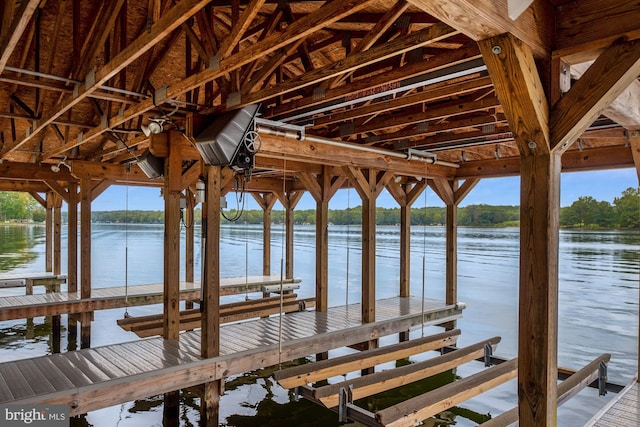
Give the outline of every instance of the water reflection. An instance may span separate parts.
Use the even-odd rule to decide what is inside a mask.
[[[560,235],[559,326],[559,365],[580,368],[604,352],[613,353],[608,374],[611,381],[626,382],[637,370],[638,251],[640,247],[640,233],[617,231],[577,231],[563,230]],[[458,242],[458,297],[469,306],[458,325],[463,332],[458,344],[463,346],[497,335],[503,336],[497,353],[513,358],[517,353],[519,229],[490,229],[460,228]],[[228,379],[226,394],[221,399],[221,424],[231,426],[337,425],[337,414],[305,401],[295,402],[291,393],[274,382],[268,369]],[[95,287],[122,286],[127,278],[129,284],[162,282],[163,230],[161,225],[130,225],[126,231],[122,226],[94,224],[92,279]],[[360,226],[329,226],[329,306],[360,300],[361,248]],[[421,296],[423,284],[427,298],[444,299],[445,232],[443,227],[414,227],[411,236],[411,295]],[[262,225],[239,225],[223,226],[221,233],[221,262],[224,278],[262,274]],[[38,226],[0,227],[0,267],[4,259],[13,259],[15,268],[21,271],[43,271],[44,229]],[[74,425],[103,427],[117,425],[123,427],[162,425],[162,397],[158,396],[96,411],[74,419]],[[51,353],[50,326],[40,318],[35,320],[32,337],[27,334],[28,327],[26,321],[0,322],[0,362]],[[511,383],[440,415],[424,425],[477,425],[488,410],[493,414],[509,409],[517,404],[516,385]],[[376,269],[378,299],[397,295],[399,272],[398,226],[385,226],[378,229]],[[295,226],[295,275],[302,279],[299,297],[312,297],[315,292],[315,226]],[[559,425],[581,425],[607,401],[596,397],[597,392],[584,391],[559,409]],[[122,316],[122,310],[97,311],[92,340],[94,346],[136,339],[117,327],[115,321]],[[180,416],[182,426],[196,426],[199,419],[199,398],[183,391]],[[272,227],[271,272],[278,275],[285,231],[279,224]],[[389,405],[394,398],[394,392],[362,403],[367,409]],[[196,279],[200,274],[200,229],[196,227]],[[147,315],[161,311],[158,306],[131,309]],[[476,372],[464,366],[456,373],[464,377]],[[125,247],[129,252],[129,271],[124,270]],[[63,258],[65,253],[66,233],[63,229]],[[16,263],[26,252],[32,256]],[[424,392],[429,385],[421,384],[417,387]],[[0,294],[9,296],[10,289],[3,289]]]
[[[22,225],[13,224],[11,225],[0,225],[0,272],[6,272],[28,264],[36,259],[38,252],[36,246],[44,241],[44,226]]]

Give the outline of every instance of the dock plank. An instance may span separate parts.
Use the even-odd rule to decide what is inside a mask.
[[[0,403],[57,403],[70,405],[70,414],[74,415],[113,405],[207,382],[299,358],[364,341],[373,335],[387,335],[406,330],[419,324],[422,315],[415,313],[399,318],[379,318],[376,322],[355,326],[345,330],[341,322],[327,322],[327,316],[331,317],[333,308],[329,308],[329,312],[322,313],[310,312],[291,313],[283,317],[284,333],[281,348],[278,344],[278,318],[255,319],[247,322],[221,325],[221,341],[232,338],[235,345],[247,350],[207,359],[198,358],[200,347],[200,331],[188,331],[181,334],[179,340],[167,343],[160,337],[81,350],[74,356],[64,353],[30,359],[44,375],[56,391],[18,398],[7,390],[3,392],[1,379],[7,379],[7,363],[0,363]],[[441,302],[438,314],[433,314],[429,324],[461,317],[461,309]],[[306,319],[317,319],[318,323],[326,325],[326,334],[318,334],[316,328],[302,327],[296,320],[297,316]],[[79,370],[76,363],[86,363],[90,366],[99,368],[102,375],[94,371]],[[267,340],[248,339],[261,330],[270,332]],[[359,314],[359,309],[350,311]],[[25,361],[15,361],[19,365]]]
[[[56,390],[66,390],[74,388],[75,386],[53,362],[50,358],[43,357],[41,358],[37,358],[31,359],[34,365],[38,370],[39,373],[53,385]]]
[[[90,298],[81,299],[77,293],[56,292],[22,296],[14,296],[0,297],[0,321],[52,315],[71,314],[98,310],[129,307],[161,303],[165,285],[161,284],[148,284],[110,287],[93,289]],[[246,280],[251,292],[262,292],[264,286],[281,283],[279,274],[271,276],[253,276],[246,278],[229,278],[221,279],[221,296],[234,295],[245,292]],[[200,282],[180,282],[180,300],[196,300],[200,298]],[[290,286],[299,287],[300,278],[284,280]]]
[[[50,383],[48,379],[41,374],[35,363],[31,360],[26,360],[19,365],[19,370],[20,369],[24,377],[29,383],[33,389],[36,394],[40,394],[49,393],[56,391],[56,388]]]
[[[16,398],[21,398],[35,396],[36,394],[32,387],[19,368],[17,362],[8,362],[3,370],[3,376],[10,388],[11,394]]]
[[[640,421],[640,404],[639,400],[640,392],[640,384],[634,379],[613,400],[586,424],[588,426],[602,427],[611,426],[622,427],[639,425]]]

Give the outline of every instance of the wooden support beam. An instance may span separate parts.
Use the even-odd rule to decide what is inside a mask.
[[[638,4],[627,0],[609,0],[604,4],[598,0],[580,0],[564,2],[555,8],[555,49],[552,56],[561,58],[571,64],[578,63],[593,59],[604,49],[620,38],[626,38],[630,40],[640,38],[640,24]]]
[[[325,166],[321,175],[317,176],[305,173],[298,175],[300,179],[307,188],[316,201],[316,292],[315,296],[316,300],[316,311],[326,311],[328,306],[328,205],[330,200],[338,189],[344,184],[346,178],[342,176],[335,177],[330,174],[330,169]]]
[[[345,169],[362,200],[362,312],[362,322],[367,323],[375,321],[375,268],[376,216],[376,199],[381,192],[393,178],[393,174],[389,171],[383,172],[379,177],[377,171],[373,169],[363,171],[347,165]]]
[[[67,95],[60,105],[47,116],[40,119],[25,138],[6,145],[0,152],[0,157],[4,157],[10,152],[20,147],[32,139],[56,119],[79,103],[133,62],[192,16],[209,2],[209,0],[183,0],[174,6],[166,13],[152,26],[150,31],[144,31],[141,35],[96,72],[88,74],[83,83],[79,85],[77,93]],[[45,154],[44,158],[48,158],[77,146],[88,139],[87,138],[67,143]],[[100,127],[100,134],[107,129]],[[116,127],[109,125],[109,129]]]
[[[401,403],[379,411],[375,413],[375,419],[381,424],[388,427],[411,426],[421,421],[499,385],[504,383],[516,377],[518,373],[517,358],[493,367],[455,382],[445,385],[434,390],[405,401]]]
[[[61,239],[62,217],[61,206],[62,208],[62,197],[54,193],[53,216],[53,273],[57,275],[61,275],[61,269],[62,265],[61,258],[61,249],[62,243]],[[59,323],[59,315],[58,318]]]
[[[46,209],[46,200],[36,192],[34,191],[23,190],[21,191],[26,191],[30,193],[30,194],[42,207]],[[0,182],[0,187],[1,191],[8,191],[1,187],[1,184],[4,182]],[[42,192],[46,192],[46,188],[45,190],[41,191]]]
[[[530,46],[537,57],[546,58],[550,55],[553,32],[551,25],[553,21],[553,8],[547,1],[536,1],[515,20],[510,19],[508,12],[507,0],[447,0],[434,2],[429,0],[409,0],[409,2],[438,19],[456,28],[475,41],[479,41],[506,33],[510,33]]]
[[[71,174],[67,168],[63,168],[57,173],[52,171],[49,164],[38,165],[31,163],[5,161],[0,164],[0,176],[4,179],[10,178],[14,180],[46,180],[68,182],[78,182],[78,178]]]
[[[265,193],[263,194],[251,193],[253,197],[263,210],[263,275],[270,275],[271,255],[271,212],[274,205],[278,198],[272,193]]]
[[[549,127],[549,108],[532,53],[528,46],[512,36],[508,34],[481,41],[479,45],[520,152],[521,197],[520,236],[520,266],[518,366],[518,396],[520,419],[524,426],[544,426],[555,425],[557,420],[557,357],[558,307],[558,256],[561,154],[565,147],[552,150]]]
[[[234,22],[231,32],[225,38],[218,50],[217,54],[221,58],[228,57],[237,46],[252,22],[254,18],[258,15],[262,6],[266,0],[251,0],[244,9],[244,10],[240,15],[238,20]]]
[[[81,178],[80,183],[80,224],[80,269],[81,273],[80,282],[80,298],[90,298],[91,293],[91,213],[92,193],[93,185],[90,179],[86,178]],[[81,313],[81,348],[89,348],[91,340],[91,312]]]
[[[45,223],[45,271],[49,272],[53,272],[53,201],[54,193],[50,191],[46,193]]]
[[[206,358],[215,357],[220,354],[220,226],[221,167],[217,166],[205,166],[206,184],[206,199],[203,208],[203,237],[205,250],[204,265],[204,273],[201,302],[202,312],[201,335],[201,356]],[[223,388],[223,380],[219,380],[205,383],[204,390],[200,408],[202,425],[217,425],[219,406],[219,398]]]
[[[460,334],[460,330],[454,330],[396,344],[325,360],[306,365],[300,365],[275,372],[274,377],[282,387],[289,389],[307,384],[313,383],[333,377],[392,361],[398,360],[429,351],[436,350],[455,342]]]
[[[78,187],[77,183],[71,182],[68,186],[69,197],[67,210],[68,212],[68,229],[67,246],[68,250],[67,261],[67,290],[69,293],[73,293],[77,292],[78,286],[78,225],[78,202],[79,200]]]
[[[179,149],[169,151],[169,157],[165,159],[164,184],[164,264],[164,285],[163,304],[165,316],[163,338],[172,340],[179,338],[179,308],[180,298],[179,294],[180,268],[180,209],[182,166]]]
[[[264,40],[226,58],[221,59],[218,67],[209,67],[184,79],[180,82],[167,88],[167,99],[173,99],[182,95],[254,61],[313,33],[322,28],[364,8],[377,0],[349,0],[338,3],[327,3],[317,10],[297,20],[282,31],[267,36]],[[187,20],[211,0],[182,0],[161,18],[152,28],[152,32],[148,37],[144,35],[139,38],[140,42],[134,42],[111,61],[113,65],[100,72],[95,79],[96,83],[103,84],[102,77],[110,78],[154,45],[156,37],[165,36],[175,28]],[[108,127],[98,127],[84,133],[82,141],[71,141],[44,154],[45,158],[67,151],[83,143],[89,142],[103,133],[142,114],[155,108],[153,99],[147,99],[129,108],[122,113],[109,119]],[[0,150],[0,157],[6,156],[7,152],[12,151],[29,140],[24,139]],[[44,123],[54,119],[64,107],[47,120],[43,119],[34,132],[42,128]],[[88,89],[81,88],[80,94],[88,94],[95,90],[93,86]],[[124,59],[131,54],[131,61]],[[135,48],[135,56],[130,50]],[[176,26],[169,24],[170,19]]]
[[[14,51],[27,26],[38,7],[40,0],[25,0],[20,3],[20,8],[16,10],[10,25],[8,28],[4,28],[4,24],[2,31],[3,36],[0,40],[0,74],[2,73],[10,57]]]
[[[552,149],[565,149],[579,137],[615,99],[635,81],[640,74],[640,40],[628,41],[618,40],[605,50],[561,99],[552,107],[550,124],[551,144]]]
[[[294,276],[294,255],[295,251],[294,244],[294,227],[295,225],[294,210],[304,193],[303,191],[288,191],[285,193],[276,193],[276,195],[286,210],[285,216],[286,228],[285,245],[286,243],[285,258],[285,277],[291,280]]]
[[[500,341],[500,337],[494,337],[431,359],[348,380],[312,389],[312,396],[321,402],[329,409],[339,405],[339,393],[341,388],[347,389],[352,387],[352,397],[354,401],[393,389],[452,369],[481,357],[485,354],[485,345],[491,345],[494,351]]]
[[[479,46],[493,82],[498,99],[503,107],[511,130],[515,138],[521,153],[544,153],[550,151],[549,120],[549,107],[542,82],[538,74],[533,54],[528,46],[510,34],[505,34],[479,42]]]
[[[415,32],[380,45],[363,52],[349,56],[336,63],[304,73],[298,77],[291,78],[279,84],[248,95],[242,101],[241,105],[253,104],[277,95],[297,91],[303,88],[341,75],[404,53],[442,40],[457,34],[459,32],[446,24],[438,23],[423,30]]]
[[[411,207],[420,194],[427,188],[427,180],[419,181],[413,184],[402,184],[396,183],[393,179],[386,184],[389,191],[400,206],[400,284],[399,295],[403,297],[410,296],[411,247],[410,243],[411,229]]]

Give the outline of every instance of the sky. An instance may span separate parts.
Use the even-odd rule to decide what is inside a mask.
[[[568,206],[581,196],[590,196],[599,201],[606,201],[613,203],[614,197],[619,197],[624,190],[630,187],[638,188],[638,179],[634,168],[627,168],[603,171],[573,172],[563,174],[561,180],[561,207]],[[127,192],[128,194],[128,210],[164,210],[159,188],[112,186],[94,201],[92,207],[93,211],[124,210],[127,206]],[[505,205],[519,205],[519,177],[509,177],[505,178],[483,178],[461,203],[460,206],[476,204]],[[361,205],[359,197],[355,190],[339,190],[328,206],[332,209],[341,209]],[[413,206],[417,207],[428,206],[445,206],[429,188],[424,196],[420,196]],[[377,200],[377,207],[398,207],[391,195],[384,191]],[[315,209],[315,200],[306,192],[295,209]],[[252,197],[246,197],[246,209],[260,209]],[[227,195],[228,209],[236,208],[236,199],[231,193]],[[273,209],[279,210],[283,207],[278,202]]]

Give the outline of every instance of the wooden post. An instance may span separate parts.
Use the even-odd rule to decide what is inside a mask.
[[[252,193],[253,196],[263,210],[263,270],[262,274],[266,276],[271,274],[271,270],[270,266],[271,262],[271,215],[272,209],[277,199],[272,193],[259,194]]]
[[[67,268],[67,288],[69,293],[73,293],[77,291],[78,257],[78,247],[77,243],[78,237],[78,228],[77,224],[78,220],[78,187],[76,183],[70,181],[69,186],[68,217],[68,234],[67,241],[68,255],[67,259],[68,263]]]
[[[551,426],[557,424],[557,341],[558,319],[558,256],[561,153],[570,144],[552,145],[550,126],[554,119],[549,113],[549,105],[531,48],[509,33],[478,42],[486,66],[493,80],[497,96],[501,101],[520,153],[521,194],[520,237],[520,256],[518,354],[518,400],[520,424],[528,426]],[[556,126],[555,132],[562,134],[561,126]],[[583,107],[578,105],[576,111]]]
[[[45,271],[49,272],[53,272],[53,213],[54,193],[50,191],[46,193],[45,229]]]
[[[180,152],[179,148],[171,151],[165,161],[164,202],[165,210],[164,233],[164,297],[163,301],[164,307],[163,338],[168,339],[179,339],[179,307],[180,257],[180,191],[182,171]]]
[[[63,201],[61,196],[54,193],[53,202],[53,273],[57,275],[61,274],[61,237],[62,217],[61,213],[62,201]],[[60,353],[61,333],[61,315],[55,315],[51,317],[52,326],[51,343],[51,349],[52,353]],[[52,292],[60,292],[60,285],[47,287],[47,290],[51,289]]]
[[[180,329],[179,321],[180,309],[180,300],[179,296],[180,286],[180,202],[182,186],[182,164],[180,144],[171,144],[171,137],[174,133],[169,133],[169,155],[164,160],[164,205],[165,209],[164,218],[164,282],[163,305],[164,309],[163,324],[163,338],[169,340],[178,340]],[[179,410],[179,390],[164,394],[163,419],[166,425],[177,425]]]
[[[68,207],[68,227],[67,247],[68,251],[67,262],[67,293],[76,293],[78,288],[78,189],[78,185],[74,182],[69,182],[68,189],[69,194]],[[77,347],[77,315],[67,315],[67,328],[68,342],[67,351],[74,351]]]
[[[62,197],[54,193],[53,202],[53,273],[57,275],[61,274],[61,237],[62,217],[61,213],[62,201]]]
[[[185,191],[185,195],[187,202],[185,212],[185,222],[187,225],[185,239],[185,282],[194,282],[194,267],[195,263],[194,254],[195,237],[194,228],[194,218],[195,196],[188,187]]]
[[[640,137],[637,132],[629,132],[630,139],[629,137],[632,153],[633,159],[637,174],[638,178],[639,186],[640,184]],[[640,371],[640,312],[639,310],[638,335],[638,356],[637,367],[639,373]],[[638,376],[637,381],[640,382],[640,376]],[[640,288],[639,290],[639,302],[640,300]]]
[[[375,288],[376,284],[375,280],[376,234],[376,200],[381,192],[393,177],[393,173],[389,171],[385,172],[379,177],[377,171],[372,169],[366,170],[360,170],[348,165],[345,169],[352,180],[356,189],[362,200],[362,282],[361,313],[362,323],[370,323],[376,321],[375,310],[376,299]],[[364,349],[372,349],[378,347],[378,339],[373,339],[363,343]],[[362,375],[373,373],[373,368],[362,369]]]
[[[411,245],[410,239],[411,229],[411,206],[426,187],[427,183],[426,179],[413,184],[401,184],[393,180],[387,184],[387,188],[396,201],[400,206],[400,286],[399,293],[400,297],[410,297],[410,283],[411,261],[410,253]],[[409,340],[409,330],[400,332],[399,337],[400,342]]]
[[[328,205],[331,198],[342,185],[346,181],[346,177],[333,177],[330,175],[329,168],[325,166],[322,174],[318,176],[314,176],[310,174],[302,173],[298,176],[307,189],[316,201],[316,311],[323,312],[327,311],[328,305]]]
[[[549,156],[521,156],[520,280],[519,297],[519,378],[518,382],[520,413],[520,420],[530,420],[522,425],[556,425],[557,395],[557,361],[558,265],[559,195],[561,162],[560,155],[553,154]],[[540,418],[543,414],[546,420]]]
[[[82,178],[80,184],[81,189],[80,200],[81,209],[80,244],[81,259],[80,298],[90,298],[91,294],[91,213],[92,191],[92,181],[88,178]],[[81,313],[81,348],[89,348],[91,335],[91,312]]]
[[[285,214],[285,225],[286,229],[285,242],[286,247],[285,250],[285,277],[288,279],[292,279],[294,276],[294,239],[295,213],[293,208],[287,206]]]
[[[304,192],[298,191],[290,192],[290,191],[285,194],[279,195],[278,196],[286,211],[285,214],[286,231],[285,240],[285,277],[291,280],[294,276],[294,237],[295,215],[294,211],[295,207],[300,200]]]
[[[220,220],[221,170],[220,166],[206,166],[206,202],[203,207],[203,221],[202,236],[205,241],[204,266],[205,276],[202,281],[201,356],[207,358],[218,356],[220,351],[220,253]],[[222,390],[222,380],[204,383],[204,389],[201,404],[201,425],[210,426],[217,426],[219,415],[219,397]]]
[[[185,215],[186,230],[185,233],[185,281],[192,283],[194,282],[194,272],[195,260],[194,256],[195,238],[194,220],[195,196],[188,187],[185,191],[186,204]],[[185,301],[185,309],[192,309],[194,305],[192,301]]]
[[[446,277],[445,300],[446,304],[452,305],[457,303],[457,232],[458,228],[457,219],[457,209],[460,202],[477,183],[478,179],[470,179],[466,180],[463,186],[458,189],[458,180],[453,180],[449,181],[440,179],[434,179],[429,181],[435,192],[446,205]],[[451,321],[442,325],[448,330],[456,329],[456,321]]]

